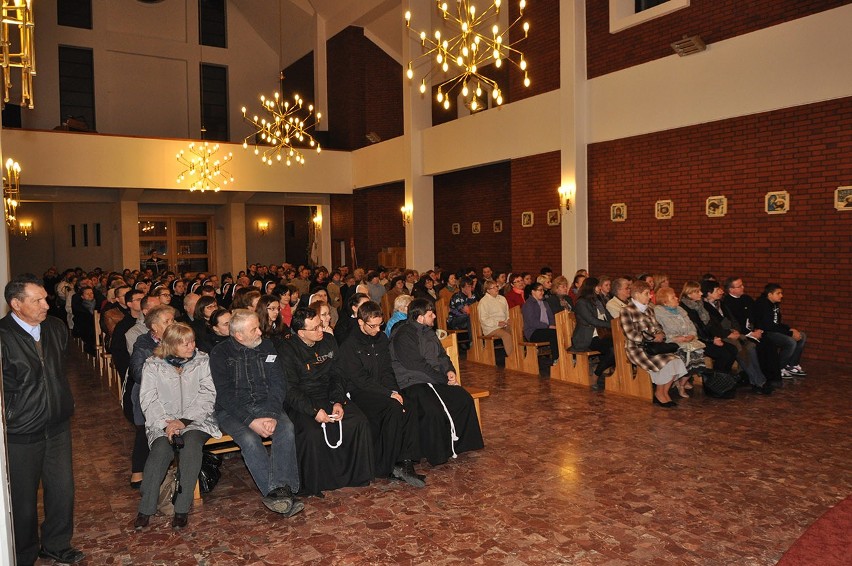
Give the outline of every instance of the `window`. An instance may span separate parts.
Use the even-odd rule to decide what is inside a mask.
[[[690,0],[609,0],[610,33],[615,33],[690,6]]]
[[[198,4],[199,12],[199,43],[203,45],[223,48],[227,48],[227,26],[225,6],[225,0],[199,0]]]
[[[57,5],[57,21],[58,25],[86,29],[92,29],[92,7],[91,0],[58,0]]]
[[[207,272],[213,268],[211,259],[212,255],[211,219],[207,217],[139,217],[139,240],[140,264],[144,270],[144,261],[149,258],[151,250],[157,250],[161,257],[166,260],[170,270],[176,271]]]
[[[84,122],[87,129],[92,131],[96,130],[94,98],[94,81],[93,54],[91,49],[63,46],[59,46],[59,73],[60,107],[60,122],[65,123],[69,117]]]
[[[228,75],[226,67],[201,63],[201,101],[202,109],[201,122],[206,131],[205,139],[223,141],[229,141],[228,106]]]

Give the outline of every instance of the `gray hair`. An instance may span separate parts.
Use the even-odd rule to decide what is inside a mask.
[[[236,309],[232,311],[232,316],[229,331],[229,335],[234,338],[237,332],[243,332],[246,325],[251,318],[258,320],[257,314],[249,309]]]

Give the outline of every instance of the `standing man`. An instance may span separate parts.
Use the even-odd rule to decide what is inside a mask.
[[[3,392],[6,418],[10,484],[17,565],[32,564],[40,557],[70,564],[82,561],[85,554],[71,546],[73,530],[74,487],[70,422],[74,409],[74,403],[65,370],[65,355],[68,339],[67,331],[59,320],[48,316],[47,294],[41,283],[33,274],[17,276],[5,286],[4,296],[11,310],[0,322],[0,340],[2,348]],[[41,544],[39,548],[38,515],[38,491],[42,483],[45,514],[41,530]]]
[[[141,268],[144,270],[150,270],[152,275],[156,277],[167,270],[167,264],[165,260],[159,256],[159,252],[155,249],[150,249],[150,257],[143,262]]]
[[[235,309],[230,326],[230,338],[214,347],[210,354],[211,371],[216,390],[215,414],[222,432],[231,436],[240,448],[244,461],[263,497],[262,502],[271,511],[290,517],[304,509],[304,504],[294,497],[300,488],[299,469],[297,464],[294,427],[284,410],[286,383],[282,364],[271,341],[262,337],[257,314],[246,309]],[[263,440],[271,437],[272,442],[269,453],[263,444]]]

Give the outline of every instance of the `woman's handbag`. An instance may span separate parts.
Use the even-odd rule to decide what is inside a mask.
[[[643,349],[648,356],[654,356],[664,354],[675,353],[679,348],[678,344],[670,342],[658,342],[647,340],[643,342]]]
[[[206,451],[202,453],[202,462],[198,478],[199,488],[202,493],[210,493],[217,484],[221,477],[220,467],[222,463],[222,457]]]
[[[174,502],[180,490],[180,485],[176,467],[173,466],[168,469],[164,479],[160,487],[160,493],[158,498],[157,509],[162,515],[169,516],[174,515]]]
[[[729,399],[736,396],[737,381],[736,377],[728,373],[707,369],[702,374],[702,383],[705,394],[711,397]]]

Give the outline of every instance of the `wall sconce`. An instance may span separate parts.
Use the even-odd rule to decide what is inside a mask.
[[[413,212],[413,207],[410,205],[406,205],[401,208],[403,223],[404,226],[408,226],[412,222]]]
[[[258,221],[257,226],[259,232],[261,236],[265,236],[267,234],[269,227],[269,221],[264,220],[262,221]]]
[[[30,220],[22,220],[18,222],[18,232],[26,239],[32,233],[33,229],[33,222]]]
[[[17,209],[20,203],[20,176],[21,168],[19,164],[10,157],[5,163],[6,173],[2,178],[3,186],[4,211],[5,221],[12,233],[17,228],[17,218],[16,220]]]
[[[318,210],[312,220],[317,228],[320,228],[322,224],[323,220],[321,213]]]
[[[575,187],[574,183],[569,183],[559,187],[558,189],[560,210],[563,215],[570,211],[572,206],[572,202],[574,198],[575,191]]]

